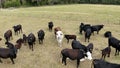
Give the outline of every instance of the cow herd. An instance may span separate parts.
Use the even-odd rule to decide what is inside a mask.
[[[101,59],[95,59],[92,58],[92,54],[94,47],[93,43],[89,43],[87,46],[83,44],[79,41],[77,40],[77,36],[72,34],[64,34],[62,31],[61,27],[55,27],[54,26],[54,24],[51,20],[51,22],[48,22],[48,27],[50,32],[52,32],[53,28],[54,27],[54,29],[55,39],[56,39],[58,43],[57,45],[60,47],[62,47],[62,44],[63,38],[66,38],[68,44],[70,39],[72,40],[71,46],[72,48],[73,49],[65,48],[61,50],[62,60],[62,64],[63,62],[66,66],[67,62],[66,64],[66,59],[68,58],[72,60],[77,60],[77,68],[78,68],[78,67],[80,63],[80,61],[82,61],[86,59],[92,60],[93,59],[92,64],[94,68],[120,68],[120,65],[119,64],[115,64],[111,63],[105,61],[105,57],[107,56],[110,57],[111,49],[111,45],[114,49],[115,47],[115,56],[118,55],[119,55],[120,47],[120,40],[119,40],[112,35],[111,31],[107,31],[104,33],[104,37],[108,38],[108,47],[105,48],[100,51],[102,51],[101,54]],[[11,39],[13,39],[13,35],[12,30],[8,30],[4,33],[4,37],[6,41],[5,43],[7,46],[7,48],[0,48],[0,62],[2,63],[1,57],[2,58],[10,58],[13,64],[15,63],[13,59],[15,59],[17,56],[17,50],[21,48],[22,44],[22,43],[27,44],[28,42],[29,48],[33,51],[34,51],[34,47],[35,43],[37,40],[34,34],[33,33],[29,33],[28,36],[25,34],[23,34],[23,37],[18,39],[19,40],[17,40],[15,45],[10,42]],[[100,31],[104,26],[103,24],[101,25],[95,25],[80,23],[79,29],[79,33],[82,35],[84,34],[85,40],[86,43],[86,40],[90,41],[91,35],[94,35],[95,30],[96,31],[98,35]],[[43,42],[45,34],[44,30],[40,29],[37,33],[39,44],[44,44]],[[23,32],[22,29],[22,25],[20,24],[13,26],[13,28],[15,35],[17,35]],[[0,42],[2,39],[3,38],[0,38]],[[83,32],[84,30],[84,33]]]

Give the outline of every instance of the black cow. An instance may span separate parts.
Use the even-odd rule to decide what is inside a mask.
[[[110,37],[112,36],[112,35],[111,31],[107,31],[104,33],[104,37],[107,37],[105,38]]]
[[[87,47],[87,50],[91,52],[92,54],[93,48],[94,48],[93,43],[89,43]]]
[[[37,32],[38,34],[39,45],[41,42],[43,45],[44,35],[45,37],[45,32],[42,30],[40,30]]]
[[[96,68],[120,68],[120,64],[111,63],[100,59],[94,59],[92,62],[93,67]],[[90,67],[92,68],[92,66]]]
[[[119,40],[114,37],[109,37],[108,40],[108,45],[111,46],[116,49],[115,56],[118,55],[119,55],[120,47],[120,40]]]
[[[73,39],[76,40],[76,35],[70,35],[66,34],[63,36],[67,39],[67,43],[69,43],[69,39]]]
[[[17,34],[18,36],[18,31],[20,35],[20,31],[22,34],[22,25],[18,24],[20,25],[13,26],[13,28],[16,36]]]
[[[88,24],[81,23],[79,27],[79,31],[81,35],[83,30],[85,32],[87,28],[90,28],[91,26],[92,25]]]
[[[61,51],[62,57],[62,64],[63,62],[66,66],[67,62],[66,64],[66,58],[70,58],[72,60],[77,60],[77,68],[78,68],[78,67],[80,63],[80,59],[83,59],[85,56],[88,57],[88,53],[87,55],[84,51],[85,50],[75,49],[66,49],[68,48],[64,49]],[[87,58],[90,60],[93,58],[91,56],[90,54],[89,56],[92,58]]]
[[[34,34],[32,33],[31,32],[28,36],[28,40],[29,48],[32,49],[33,52],[33,44],[35,44],[36,39]]]
[[[48,26],[50,31],[52,31],[53,26],[54,26],[52,21],[50,22],[48,22]]]
[[[73,40],[72,43],[71,47],[72,45],[72,49],[83,49],[86,53],[88,51],[86,46],[82,44],[78,41],[77,40]]]
[[[91,25],[92,32],[94,36],[94,31],[97,31],[97,34],[99,34],[99,31],[105,26],[103,25],[93,25],[92,27]]]
[[[107,47],[101,50],[102,52],[101,60],[102,58],[104,60],[107,54],[109,58],[110,56],[111,48],[109,47]]]
[[[8,43],[9,39],[10,41],[10,38],[14,38],[12,36],[12,30],[8,30],[4,33],[4,37]]]
[[[26,43],[27,41],[27,37],[24,33],[23,35],[23,42]]]
[[[85,43],[87,38],[88,39],[88,43],[91,36],[92,32],[91,28],[87,28],[85,32]]]
[[[1,58],[5,59],[10,58],[13,64],[14,64],[14,60],[12,59],[15,59],[17,56],[17,50],[12,43],[8,42],[4,43],[6,44],[8,48],[0,48],[0,60],[1,64],[2,62]]]

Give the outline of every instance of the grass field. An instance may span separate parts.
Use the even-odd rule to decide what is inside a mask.
[[[61,27],[64,34],[75,34],[77,35],[77,39],[81,41],[80,42],[86,45],[88,45],[88,42],[84,42],[84,35],[80,35],[79,32],[79,26],[81,22],[88,23],[93,25],[98,24],[103,24],[105,25],[103,29],[100,32],[98,36],[95,32],[95,36],[92,35],[90,40],[94,45],[93,58],[100,58],[101,56],[101,52],[100,50],[108,46],[108,41],[103,35],[105,31],[112,31],[113,36],[118,38],[119,40],[120,38],[120,6],[116,5],[100,5],[82,4],[76,4],[72,5],[66,5],[48,6],[34,7],[20,8],[4,9],[0,9],[0,36],[4,40],[0,41],[0,47],[6,47],[5,42],[5,40],[3,36],[5,31],[9,29],[13,30],[12,27],[14,25],[21,24],[23,27],[23,33],[25,33],[27,35],[32,32],[32,33],[36,34],[35,35],[37,39],[37,35],[38,30],[43,29],[45,32],[45,38],[44,43],[43,45],[39,44],[38,45],[38,40],[36,41],[36,45],[34,47],[34,51],[32,52],[28,47],[28,45],[23,45],[20,51],[18,52],[17,57],[15,60],[15,64],[14,65],[12,64],[10,59],[2,59],[3,63],[1,64],[0,62],[0,68],[76,68],[76,61],[72,61],[68,59],[67,60],[67,66],[63,65],[62,64],[61,62],[60,51],[65,48],[71,48],[71,40],[69,44],[68,45],[65,37],[63,40],[62,47],[59,47],[53,33],[48,31],[48,23],[49,21],[53,21],[54,22],[54,26],[59,26]],[[106,58],[107,61],[120,64],[120,56],[114,56],[114,54],[115,50],[112,48],[111,58]],[[87,60],[86,60],[80,64],[79,68],[91,68],[91,61]],[[13,31],[13,39],[13,40],[10,41],[15,44],[15,41],[19,38],[21,37],[22,39],[22,34],[15,36]]]

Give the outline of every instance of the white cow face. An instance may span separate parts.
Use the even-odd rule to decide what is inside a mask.
[[[63,35],[62,31],[57,31],[56,33],[56,37],[59,44],[61,47],[62,39],[63,39]]]
[[[85,54],[87,55],[87,59],[92,60],[92,55],[89,51]]]

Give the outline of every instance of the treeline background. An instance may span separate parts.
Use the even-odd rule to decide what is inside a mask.
[[[64,4],[85,4],[83,3],[92,4],[109,4],[120,5],[120,0],[0,0],[0,7],[3,8],[14,7],[27,6],[38,6],[47,5],[51,5]]]

